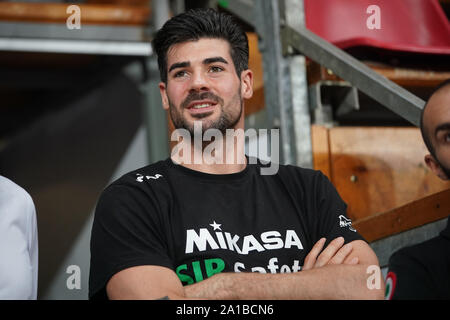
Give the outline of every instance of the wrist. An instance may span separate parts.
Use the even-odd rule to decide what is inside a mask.
[[[213,276],[216,284],[215,289],[214,295],[214,299],[223,300],[234,300],[239,299],[237,283],[238,283],[237,278],[239,278],[239,273],[220,273]]]
[[[235,284],[238,282],[234,279],[237,274],[233,273],[219,273],[209,278],[197,283],[189,285],[184,287],[184,294],[186,298],[212,299],[219,300],[229,300],[238,299]]]

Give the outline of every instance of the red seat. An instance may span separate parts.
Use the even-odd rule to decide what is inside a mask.
[[[389,50],[431,54],[450,54],[450,24],[441,7],[438,0],[304,0],[306,24],[307,28],[326,40],[343,49],[359,46],[370,46]],[[365,12],[370,5],[377,5],[380,9],[381,29],[368,29],[366,22],[372,14]]]

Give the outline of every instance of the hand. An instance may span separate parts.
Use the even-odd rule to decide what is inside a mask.
[[[307,270],[315,268],[319,268],[325,265],[330,264],[343,264],[345,260],[353,250],[351,243],[349,243],[343,246],[344,242],[345,242],[343,237],[339,237],[330,242],[330,243],[322,252],[322,249],[326,240],[325,238],[321,238],[313,247],[305,259],[304,264],[301,270]],[[353,259],[345,264],[353,265],[358,263],[359,259],[355,256]]]

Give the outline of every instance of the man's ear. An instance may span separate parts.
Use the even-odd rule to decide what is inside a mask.
[[[242,71],[241,76],[241,83],[242,97],[245,99],[250,99],[253,95],[253,72],[249,69]]]
[[[164,82],[160,82],[159,84],[159,88],[161,96],[162,101],[162,105],[165,110],[168,110],[169,108],[169,103],[167,95],[166,85]]]
[[[443,180],[447,180],[450,178],[446,176],[440,165],[436,160],[431,154],[429,154],[424,157],[424,160],[426,164],[434,174],[436,174],[439,178]]]

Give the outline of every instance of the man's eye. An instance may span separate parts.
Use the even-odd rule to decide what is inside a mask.
[[[445,142],[450,142],[450,132],[449,132],[445,134],[444,138]]]
[[[216,73],[214,72],[219,72],[223,71],[223,68],[222,68],[218,66],[212,66],[210,69],[210,71]]]
[[[187,75],[187,72],[185,71],[180,71],[176,73],[175,73],[174,77],[176,78],[181,77],[183,77]]]

